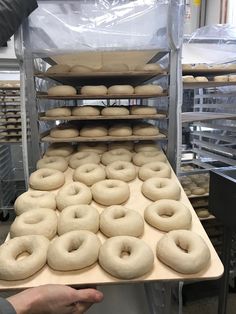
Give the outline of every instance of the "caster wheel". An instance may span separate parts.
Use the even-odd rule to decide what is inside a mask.
[[[9,214],[8,212],[7,214],[5,217],[3,212],[0,213],[0,214],[0,221],[7,221],[8,220],[10,215]]]

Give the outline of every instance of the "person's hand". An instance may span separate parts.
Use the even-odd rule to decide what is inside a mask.
[[[79,314],[83,313],[94,303],[100,302],[103,298],[103,294],[95,289],[85,289],[77,290],[67,286],[61,285],[55,285],[46,285],[33,288],[25,290],[7,299],[12,305],[15,309],[18,314]]]

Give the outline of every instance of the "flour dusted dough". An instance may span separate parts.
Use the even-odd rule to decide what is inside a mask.
[[[66,117],[71,116],[71,108],[69,107],[62,107],[58,108],[54,108],[50,109],[45,112],[45,116],[50,117]]]
[[[124,72],[129,71],[129,68],[127,64],[121,63],[115,63],[111,64],[104,64],[100,69],[100,71],[107,72]]]
[[[166,234],[161,238],[157,244],[156,252],[157,256],[162,262],[170,267],[176,271],[185,274],[192,274],[197,273],[205,269],[208,265],[211,259],[210,250],[201,236],[191,231],[187,230],[174,230]]]
[[[115,236],[117,237],[112,237],[105,241],[102,245],[99,252],[99,263],[102,268],[110,274],[115,277],[123,279],[130,279],[137,278],[152,270],[154,259],[153,253],[149,246],[142,240],[129,236]],[[129,258],[126,258],[128,254]]]
[[[73,180],[81,182],[87,185],[87,186],[91,186],[95,183],[103,180],[106,179],[106,173],[104,169],[104,168],[97,164],[93,163],[87,163],[85,164],[84,164],[75,169],[73,176]]]
[[[118,124],[114,124],[116,125],[110,127],[108,131],[108,134],[111,136],[124,137],[133,135],[132,134],[132,128],[127,124],[122,123]]]
[[[81,65],[76,65],[72,67],[71,66],[70,72],[75,73],[79,73],[77,74],[84,73],[89,73],[93,71],[93,69],[87,66]]]
[[[65,177],[63,173],[55,169],[43,168],[32,173],[29,178],[29,184],[33,189],[38,190],[47,191],[56,189],[62,186],[65,182]]]
[[[81,106],[77,107],[74,107],[72,110],[72,115],[75,116],[96,116],[100,115],[100,109],[98,107],[92,106]]]
[[[64,73],[66,73],[70,71],[70,66],[65,64],[58,64],[54,65],[48,68],[46,72],[48,74]]]
[[[124,106],[122,107],[112,106],[114,107],[107,107],[102,109],[101,114],[101,115],[106,116],[116,116],[129,115],[129,110],[125,107]]]
[[[89,125],[81,128],[80,132],[80,136],[85,137],[100,137],[107,136],[107,134],[108,132],[106,127],[102,125]]]
[[[90,163],[99,164],[100,160],[100,156],[97,154],[93,152],[79,152],[75,154],[69,159],[69,164],[71,168],[75,169],[80,166],[85,164]]]
[[[72,86],[66,85],[59,85],[61,86],[56,86],[49,88],[47,92],[49,96],[75,96],[77,93],[76,89]]]
[[[107,87],[103,85],[99,85],[97,86],[83,86],[81,89],[81,94],[87,96],[102,96],[107,94]]]
[[[187,75],[189,76],[183,76],[182,78],[183,82],[184,82],[191,83],[189,82],[193,83],[191,82],[196,82],[195,78],[191,75]]]
[[[50,135],[51,137],[58,138],[71,138],[79,136],[79,130],[77,128],[67,125],[60,125],[56,127],[52,129],[51,128]]]
[[[48,148],[45,153],[46,156],[54,156],[67,157],[73,153],[74,149],[74,147],[69,143],[52,143]]]
[[[131,106],[130,113],[131,111],[131,115],[153,115],[157,114],[157,109],[155,107],[147,106],[142,106],[136,105],[138,106]]]
[[[62,172],[66,171],[68,167],[68,163],[65,159],[65,158],[57,156],[53,156],[51,157],[45,157],[37,162],[36,167],[37,169],[46,168],[54,169],[58,170]]]
[[[203,76],[197,76],[196,78],[195,76],[195,81],[200,82],[208,82],[208,78]]]
[[[147,63],[149,64],[140,65],[136,66],[135,70],[140,71],[150,71],[161,72],[159,73],[163,72],[163,68],[158,64],[154,63]]]
[[[134,165],[130,162],[124,161],[120,161],[120,160],[109,164],[109,165],[106,166],[106,174],[108,179],[115,179],[120,180],[126,182],[128,182],[135,179],[136,177],[136,169]]]
[[[80,143],[77,149],[80,152],[93,152],[99,154],[101,154],[105,152],[108,148],[106,143]]]
[[[130,151],[126,149],[122,148],[117,148],[119,149],[113,149],[102,154],[101,160],[102,164],[107,165],[116,161],[126,161],[130,162],[132,158],[132,155]]]
[[[159,128],[151,124],[143,123],[144,124],[140,123],[138,124],[133,126],[133,135],[148,136],[154,136],[159,134]]]
[[[136,86],[134,89],[134,93],[140,95],[159,95],[163,93],[163,88],[161,86],[157,85],[149,84],[144,85]]]
[[[216,76],[212,79],[216,82],[227,82],[228,80],[228,76],[226,75],[222,75],[220,76]]]

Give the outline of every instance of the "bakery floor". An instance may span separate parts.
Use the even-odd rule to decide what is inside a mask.
[[[150,314],[150,312],[145,293],[144,286],[141,284],[128,284],[126,285],[117,285],[98,287],[99,290],[103,291],[105,297],[102,302],[91,307],[86,313],[91,314]],[[217,291],[214,291],[214,283],[207,286],[207,283],[202,282],[202,288],[196,285],[191,287],[186,285],[184,289],[187,292],[183,294],[184,305],[183,308],[183,314],[217,314],[217,304],[218,302]],[[10,217],[6,222],[0,221],[0,242],[2,243],[8,234],[10,225],[14,219],[14,215],[13,211],[9,211]],[[236,293],[229,293],[227,314],[236,314]],[[178,307],[174,306],[171,313],[164,313],[166,314],[178,314]],[[0,292],[0,296],[6,297],[10,294],[7,292]],[[202,291],[200,295],[196,292]],[[204,293],[204,289],[206,289],[207,293]],[[154,313],[157,314],[163,314],[163,313]]]

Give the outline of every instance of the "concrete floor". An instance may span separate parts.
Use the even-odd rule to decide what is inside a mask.
[[[128,285],[113,285],[98,287],[99,290],[103,291],[105,297],[102,303],[95,305],[89,309],[88,314],[150,314],[149,309],[146,298],[144,288],[142,284]],[[183,314],[217,314],[217,306],[218,300],[216,296],[211,298],[205,298],[187,303],[183,308]],[[4,241],[9,231],[9,227],[14,218],[12,213],[9,220],[5,222],[0,221],[0,244]],[[227,314],[236,314],[236,294],[230,294],[228,298],[228,305]],[[10,293],[1,292],[0,296],[7,297]],[[177,314],[176,308],[174,309],[169,314]],[[162,314],[161,312],[156,314]]]

